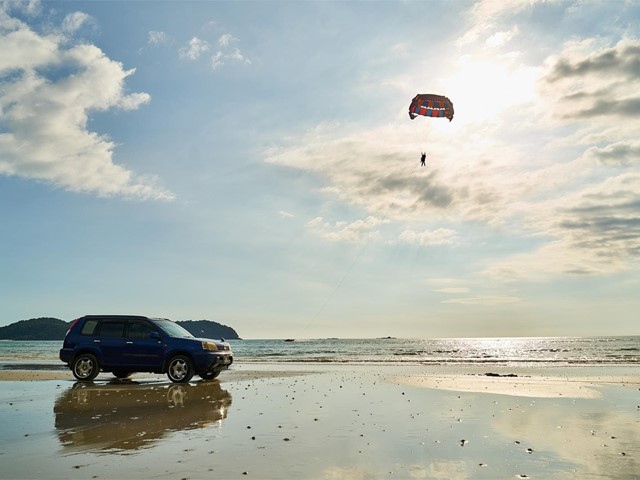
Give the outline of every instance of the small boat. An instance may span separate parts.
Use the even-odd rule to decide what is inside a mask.
[[[288,339],[283,340],[286,342],[294,342],[295,340],[290,338]]]

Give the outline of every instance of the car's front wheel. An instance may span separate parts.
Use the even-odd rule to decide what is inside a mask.
[[[182,355],[177,355],[170,360],[168,365],[167,372],[168,377],[172,382],[179,383],[187,383],[194,376],[194,370],[193,363],[189,357]]]
[[[99,364],[95,356],[91,354],[79,354],[74,360],[72,364],[72,371],[75,378],[80,381],[91,381],[97,376],[100,370]]]

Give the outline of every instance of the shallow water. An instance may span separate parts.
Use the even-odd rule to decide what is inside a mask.
[[[366,479],[391,478],[468,479],[507,479],[520,478],[557,479],[586,478],[616,480],[636,480],[640,471],[640,415],[637,389],[616,386],[602,387],[601,399],[549,398],[545,399],[418,388],[386,382],[390,375],[423,373],[423,368],[410,366],[284,365],[283,371],[299,372],[300,376],[273,376],[252,380],[226,381],[200,382],[177,386],[152,377],[126,382],[98,381],[84,386],[71,381],[4,382],[0,394],[0,455],[3,465],[0,478],[149,478]]]
[[[587,365],[591,364],[618,365],[640,365],[640,336],[620,337],[556,337],[514,338],[389,339],[323,339],[301,340],[287,342],[281,339],[271,340],[230,340],[236,360],[242,362],[376,363],[439,365],[447,364],[548,365]],[[0,363],[21,362],[58,362],[58,353],[62,342],[0,341]]]

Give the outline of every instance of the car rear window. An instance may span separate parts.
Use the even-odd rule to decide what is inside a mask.
[[[81,335],[93,335],[95,331],[98,324],[98,320],[87,320],[82,327],[81,331]]]
[[[125,322],[102,322],[100,329],[100,336],[107,337],[123,337]]]

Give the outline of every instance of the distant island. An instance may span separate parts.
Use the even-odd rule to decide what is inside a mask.
[[[5,340],[63,340],[66,333],[72,322],[66,322],[60,319],[48,317],[43,317],[26,320],[22,320],[0,328],[0,339]],[[240,339],[236,331],[231,327],[208,320],[189,320],[176,322],[196,337],[234,339]]]

